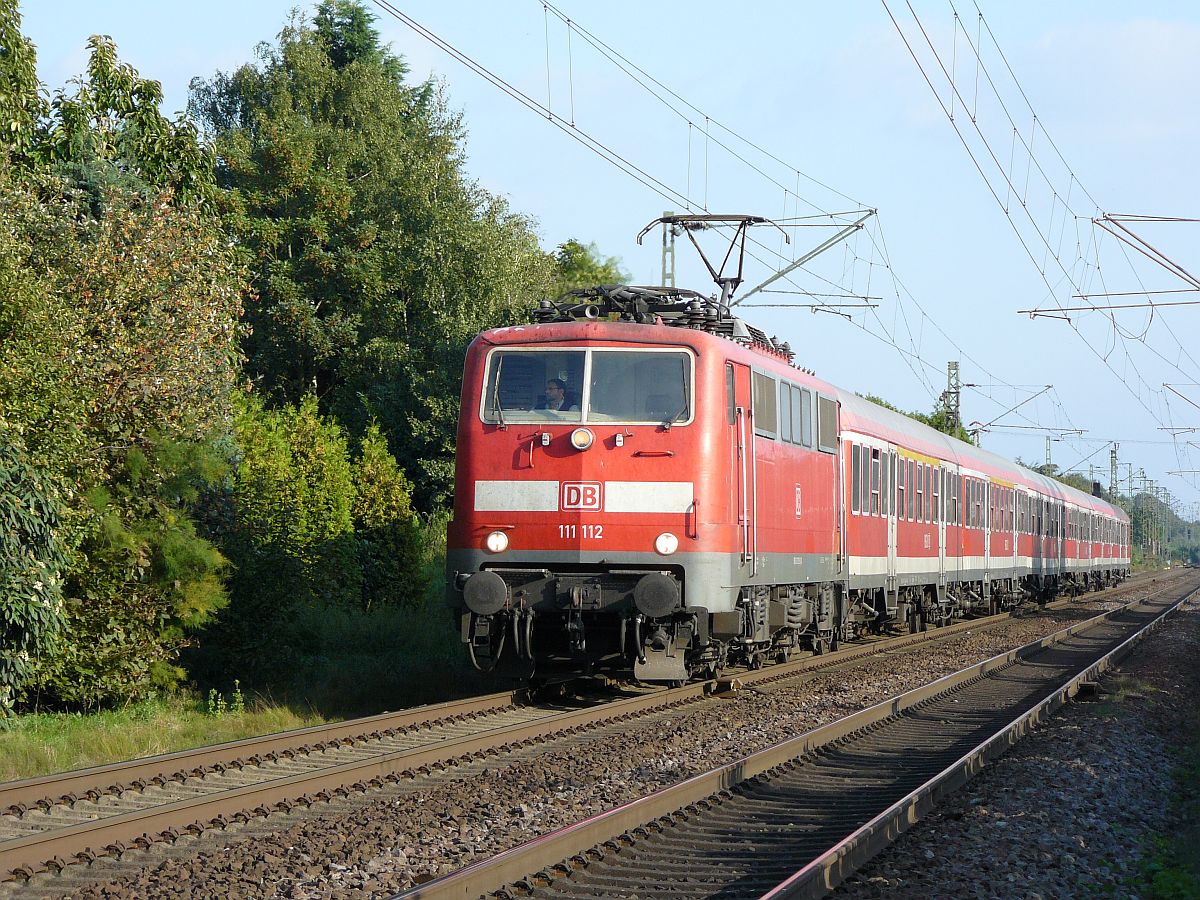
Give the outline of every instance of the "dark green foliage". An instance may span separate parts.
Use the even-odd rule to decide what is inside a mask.
[[[198,535],[191,520],[180,510],[177,489],[180,483],[201,484],[218,464],[202,446],[181,447],[160,436],[151,438],[151,450],[134,449],[124,456],[123,469],[87,493],[92,527],[80,543],[79,560],[67,579],[66,634],[71,639],[39,665],[37,682],[45,700],[88,709],[111,701],[144,698],[149,692],[173,687],[184,674],[174,661],[186,641],[185,632],[204,625],[228,602],[222,576],[227,561],[208,541]]]
[[[373,26],[376,16],[359,3],[348,0],[325,0],[318,6],[314,21],[317,36],[324,46],[333,67],[338,70],[359,61],[382,66],[393,81],[398,83],[407,72],[407,66],[397,57],[380,45],[378,32]]]
[[[466,177],[463,170],[462,126],[433,84],[405,85],[402,62],[379,44],[368,13],[358,3],[330,2],[319,7],[315,26],[293,19],[276,44],[260,46],[258,63],[193,84],[190,108],[214,139],[226,221],[253,267],[257,300],[246,310],[254,331],[245,343],[249,372],[268,404],[294,404],[311,391],[356,436],[376,420],[395,455],[409,462],[417,505],[426,512],[449,496],[462,362],[467,344],[480,329],[517,320],[552,288],[553,263],[539,248],[528,223]]]
[[[18,434],[0,419],[0,717],[9,714],[29,679],[37,660],[55,647],[63,626],[62,578],[70,560],[61,535],[63,508],[50,479],[30,463]]]
[[[382,602],[352,606],[321,601],[265,612],[258,622],[258,644],[254,651],[240,657],[230,654],[224,641],[207,640],[207,649],[193,657],[201,683],[227,688],[233,671],[244,677],[251,669],[254,689],[306,709],[315,708],[327,715],[361,715],[423,703],[437,702],[499,689],[494,678],[477,673],[466,660],[443,595],[446,514],[437,514],[415,529],[413,540],[417,551],[410,558],[415,588],[401,606]]]

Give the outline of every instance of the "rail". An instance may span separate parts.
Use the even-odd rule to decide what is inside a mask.
[[[516,886],[522,893],[595,896],[631,890],[652,894],[659,888],[689,895],[820,897],[896,838],[947,793],[960,786],[1124,654],[1197,590],[1191,585],[1179,598],[1138,600],[810,732],[396,895],[405,900],[476,896]]]

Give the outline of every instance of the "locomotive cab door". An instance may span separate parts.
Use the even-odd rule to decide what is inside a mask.
[[[733,573],[736,585],[755,575],[756,501],[754,486],[754,432],[751,405],[751,378],[749,366],[727,361],[726,376],[727,421],[730,432],[731,507],[737,527],[739,552],[733,559]]]

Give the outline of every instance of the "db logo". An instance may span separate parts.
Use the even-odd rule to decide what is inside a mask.
[[[598,511],[602,509],[602,485],[598,482],[562,482],[560,493],[560,510],[587,510]]]

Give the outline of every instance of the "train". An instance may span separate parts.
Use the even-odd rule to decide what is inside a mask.
[[[1130,574],[1130,522],[1120,508],[830,384],[797,365],[791,347],[741,319],[725,300],[671,287],[608,285],[541,302],[532,322],[480,333],[467,350],[458,429],[453,516],[447,531],[447,596],[466,651],[477,667],[532,679],[593,673],[672,685],[714,676],[732,666],[756,667],[800,653],[825,653],[862,634],[927,628],[1114,584]]]

